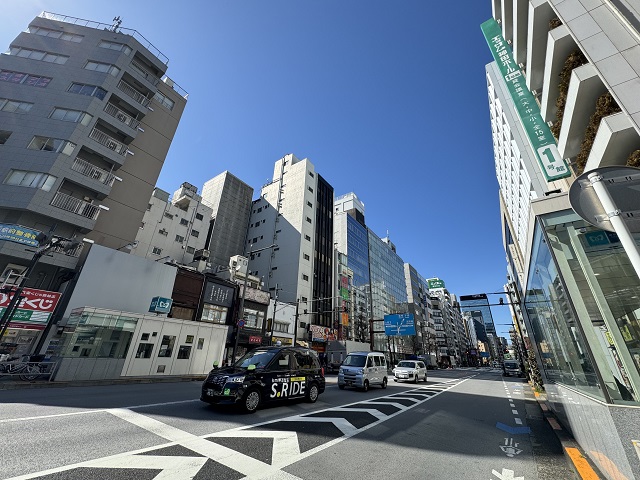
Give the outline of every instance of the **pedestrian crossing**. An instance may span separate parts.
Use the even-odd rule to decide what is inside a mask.
[[[257,479],[298,478],[281,470],[285,467],[347,439],[428,401],[467,380],[471,376],[413,388],[413,389],[316,411],[200,436],[194,435],[127,409],[112,409],[107,412],[168,440],[166,444],[110,456],[14,478],[9,480],[104,479],[134,478],[139,479],[170,480],[221,478],[235,480],[246,478]]]

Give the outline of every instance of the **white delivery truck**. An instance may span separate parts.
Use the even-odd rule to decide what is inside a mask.
[[[327,364],[327,371],[330,373],[337,373],[342,362],[351,352],[365,352],[370,351],[370,344],[368,343],[346,340],[328,341],[326,352],[325,352]]]

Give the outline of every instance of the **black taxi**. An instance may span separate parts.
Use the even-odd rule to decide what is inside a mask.
[[[212,404],[239,404],[245,412],[254,413],[262,403],[283,401],[293,399],[304,399],[312,404],[325,389],[324,371],[314,350],[301,347],[278,347],[260,347],[249,352],[231,366],[212,370],[203,384],[200,400]]]

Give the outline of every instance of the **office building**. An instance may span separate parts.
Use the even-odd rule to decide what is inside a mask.
[[[333,209],[334,200],[333,187],[317,172],[309,159],[299,159],[289,153],[275,163],[272,181],[261,188],[260,198],[253,202],[244,253],[249,257],[249,268],[253,275],[260,277],[273,297],[277,289],[280,301],[290,303],[299,302],[300,321],[297,339],[306,338],[306,326],[313,325],[333,329],[335,321],[333,278],[334,274]]]
[[[414,319],[416,330],[416,334],[414,342],[414,347],[416,352],[426,356],[429,365],[435,365],[436,361],[435,348],[436,350],[436,337],[435,326],[432,316],[432,307],[429,295],[428,281],[410,264],[405,262],[404,267],[409,313],[414,314]]]
[[[204,183],[202,190],[202,199],[212,210],[206,241],[206,247],[210,255],[209,262],[215,266],[227,266],[231,257],[243,254],[252,205],[253,188],[248,185],[229,172],[225,171]]]
[[[531,177],[530,192],[500,184],[504,242],[507,255],[511,298],[520,305],[516,320],[524,322],[541,371],[551,408],[607,478],[640,478],[635,433],[627,426],[640,424],[640,320],[640,279],[617,235],[584,221],[572,208],[568,192],[580,174],[604,167],[638,166],[640,155],[640,38],[638,30],[640,11],[636,2],[599,0],[533,0],[529,2],[492,0],[493,19],[482,25],[485,37],[497,63],[486,68],[492,120],[497,173],[511,171],[511,185],[520,185],[515,163],[503,169],[500,142],[510,145],[522,154],[522,164]],[[530,211],[526,225],[519,220],[527,217],[514,208],[519,203],[520,212]],[[498,115],[496,100],[500,102],[503,115]]]

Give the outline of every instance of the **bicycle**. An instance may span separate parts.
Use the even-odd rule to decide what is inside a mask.
[[[16,363],[17,358],[4,362],[0,363],[0,377],[5,376],[17,376],[24,381],[32,381],[38,378],[43,373],[39,362],[30,362],[29,355],[21,356],[21,361]]]

